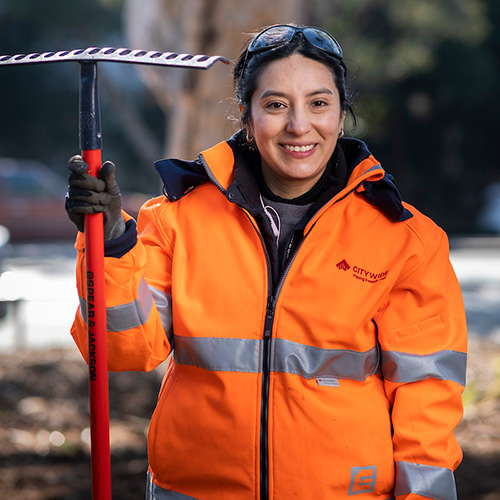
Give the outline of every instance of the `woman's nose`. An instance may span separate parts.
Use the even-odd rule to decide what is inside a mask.
[[[299,108],[291,109],[288,119],[287,127],[287,132],[296,135],[303,135],[308,132],[311,128],[311,123],[310,118],[305,110]]]

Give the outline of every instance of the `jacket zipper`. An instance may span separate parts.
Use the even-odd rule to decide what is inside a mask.
[[[271,364],[271,352],[272,328],[277,297],[273,294],[272,285],[271,260],[263,237],[260,231],[245,208],[237,204],[238,208],[243,212],[259,236],[265,254],[267,269],[268,291],[263,339],[262,362],[261,404],[260,427],[260,500],[268,500],[269,496],[269,476],[268,443],[268,423],[269,395]]]
[[[276,300],[271,294],[268,298],[264,330],[263,347],[262,376],[261,407],[260,436],[260,500],[267,500],[269,495],[269,471],[268,448],[268,425],[269,403],[269,389],[270,385],[271,359],[270,355],[272,335],[272,325],[274,318],[274,312]]]
[[[271,351],[272,330],[276,304],[285,279],[305,239],[317,222],[314,222],[308,232],[303,235],[293,252],[281,274],[274,292],[271,291],[268,296],[264,329],[262,371],[261,415],[260,428],[260,500],[269,500],[269,469],[268,434],[269,396],[271,365]],[[268,269],[269,290],[271,290],[271,284],[272,280],[271,271],[271,261],[262,234],[252,221],[249,215],[243,207],[239,207],[247,216],[260,237],[265,252]],[[341,201],[355,191],[356,187],[334,202],[332,206]]]
[[[281,274],[276,287],[276,290],[272,290],[271,260],[265,244],[264,238],[248,213],[242,206],[237,205],[247,217],[259,236],[264,250],[267,264],[268,276],[268,294],[264,327],[262,365],[261,407],[260,426],[260,500],[269,500],[269,456],[268,445],[269,441],[268,436],[269,396],[271,365],[271,345],[273,324],[276,304],[285,279],[295,258],[305,239],[315,225],[315,223],[301,239],[294,250]],[[353,192],[354,188],[332,204],[340,202]]]
[[[261,412],[260,423],[260,500],[269,500],[269,472],[268,429],[270,376],[271,370],[271,348],[272,332],[276,303],[285,279],[293,262],[305,239],[315,225],[315,222],[307,233],[303,235],[300,241],[290,257],[277,283],[276,290],[272,290],[271,260],[263,237],[259,229],[254,223],[250,215],[245,208],[237,204],[249,220],[259,236],[264,250],[267,264],[268,278],[268,292],[266,312],[264,327],[263,343],[262,366]],[[199,156],[210,180],[226,197],[228,193],[216,180],[202,155]],[[357,189],[359,183],[355,187],[333,203],[332,205],[337,203],[343,200]]]
[[[268,447],[268,425],[269,403],[269,396],[271,365],[271,349],[272,331],[277,295],[273,295],[272,284],[271,261],[263,236],[260,231],[244,208],[238,205],[239,207],[247,217],[259,236],[263,247],[266,259],[268,275],[268,293],[266,311],[264,326],[262,358],[261,406],[260,427],[260,500],[268,500],[269,496],[269,470]]]
[[[274,293],[269,295],[268,298],[264,328],[263,349],[262,374],[261,412],[260,433],[260,500],[269,500],[269,465],[268,436],[269,394],[271,367],[271,348],[272,332],[276,303],[283,283],[295,257],[303,243],[305,236],[303,236],[294,251],[281,275]],[[270,266],[270,260],[268,256],[267,249],[265,249],[269,268]]]

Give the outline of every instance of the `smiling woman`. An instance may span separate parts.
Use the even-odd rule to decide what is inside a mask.
[[[402,201],[391,176],[385,172],[362,141],[344,136],[343,125],[351,105],[341,47],[330,34],[318,28],[279,24],[254,35],[234,66],[234,78],[243,127],[232,137],[201,153],[196,161],[165,159],[154,164],[164,183],[165,195],[146,202],[136,221],[122,209],[113,166],[105,163],[100,179],[91,178],[81,157],[71,158],[67,211],[81,232],[83,213],[104,211],[109,369],[113,370],[151,370],[172,354],[149,430],[148,499],[248,500],[345,499],[355,495],[368,500],[456,500],[454,471],[463,456],[452,431],[462,417],[461,395],[465,383],[466,333],[462,297],[449,261],[447,236],[432,221]],[[77,235],[77,275],[80,303],[71,332],[83,355],[88,356],[83,233]]]
[[[284,198],[295,198],[309,191],[323,174],[335,148],[343,127],[345,115],[340,103],[339,95],[332,72],[323,64],[298,54],[268,64],[261,74],[251,102],[251,114],[247,125],[249,137],[253,137],[262,158],[261,166],[264,179],[273,193]]]

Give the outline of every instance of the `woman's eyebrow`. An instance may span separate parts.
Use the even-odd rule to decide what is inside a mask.
[[[267,90],[260,96],[262,100],[262,98],[273,97],[287,97],[287,94],[283,92],[275,90],[269,89],[271,90]]]
[[[261,99],[269,97],[284,97],[284,98],[288,97],[287,93],[281,91],[270,89],[263,92],[263,93],[260,97]],[[316,95],[327,94],[334,95],[333,91],[329,88],[325,87],[326,88],[321,88],[313,91],[306,95],[306,97],[311,97]]]

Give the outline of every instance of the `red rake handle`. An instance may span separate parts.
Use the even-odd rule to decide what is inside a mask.
[[[92,490],[92,500],[111,500],[110,450],[109,437],[109,404],[108,383],[104,270],[104,251],[103,218],[102,213],[85,216],[85,233],[87,289],[89,353],[89,381],[91,428]],[[206,69],[218,61],[228,64],[229,60],[220,56],[191,55],[164,52],[92,47],[87,49],[78,49],[66,51],[10,55],[0,55],[0,67],[7,66],[71,61],[80,63],[81,70],[80,93],[80,149],[92,175],[97,176],[101,167],[101,137],[97,85],[97,61],[123,62],[128,63]]]
[[[87,310],[89,357],[89,384],[91,443],[92,500],[111,500],[111,481],[109,427],[109,400],[108,381],[105,290],[104,271],[104,249],[103,214],[99,213],[85,216],[85,241],[87,292]],[[97,177],[101,167],[101,137],[97,85],[97,63],[86,62],[81,64],[80,99],[80,145],[83,157],[89,167],[88,173]]]
[[[104,247],[103,214],[93,214],[85,216],[85,239],[88,317],[89,371],[89,386],[91,439],[92,500],[111,500],[111,477],[109,427],[109,402],[106,313],[104,267]],[[88,49],[84,51],[77,51],[57,53],[33,54],[28,56],[0,57],[0,65],[59,61],[72,59],[78,61],[81,69],[80,92],[80,148],[84,159],[89,167],[88,173],[97,177],[101,167],[101,153],[102,143],[99,110],[97,78],[97,60],[178,66],[206,69],[218,60],[229,61],[218,56],[196,56],[165,53],[106,49]]]

